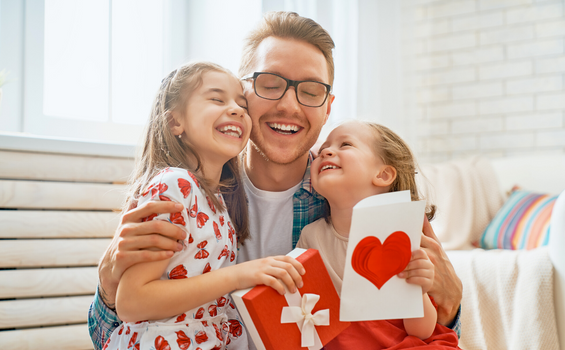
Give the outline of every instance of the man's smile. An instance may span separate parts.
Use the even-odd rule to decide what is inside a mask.
[[[281,134],[286,135],[290,135],[295,133],[299,131],[299,130],[303,128],[299,126],[294,124],[271,123],[270,123],[266,124],[274,131]]]

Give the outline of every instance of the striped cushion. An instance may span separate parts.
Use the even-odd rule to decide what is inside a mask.
[[[552,210],[558,196],[543,195],[521,190],[518,190],[513,192],[505,203],[485,230],[479,242],[480,247],[486,249],[531,249],[542,246],[547,245],[549,238],[549,228]]]

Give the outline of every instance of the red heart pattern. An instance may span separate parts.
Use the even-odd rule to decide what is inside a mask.
[[[186,211],[167,214],[152,214],[141,221],[163,220],[167,219],[174,224],[181,226],[189,235],[181,256],[177,255],[178,260],[170,266],[168,276],[171,280],[187,278],[189,272],[185,267],[194,262],[204,274],[220,267],[228,261],[234,262],[236,258],[237,234],[227,213],[220,212],[211,199],[216,197],[221,205],[225,205],[219,190],[215,197],[207,196],[199,185],[197,179],[189,172],[181,172],[177,169],[168,168],[160,172],[151,182],[151,185],[143,193],[140,202],[158,199],[164,201],[177,201],[183,204]],[[244,326],[235,319],[227,319],[227,317],[235,317],[235,306],[226,295],[202,306],[192,316],[185,313],[175,316],[175,323],[186,328],[182,330],[164,329],[153,335],[148,341],[153,343],[151,348],[155,350],[187,349],[200,349],[219,350],[239,337],[247,337],[243,334]],[[127,349],[140,349],[140,339],[146,336],[133,330],[129,325],[121,325],[117,335],[125,338],[113,337],[104,344],[104,349],[117,348],[116,342],[127,342]],[[226,322],[222,321],[222,325],[210,324],[209,320],[204,319],[206,312],[212,317],[217,317],[221,312]],[[193,327],[188,319],[192,317],[201,326]],[[139,320],[136,324],[150,322]],[[159,174],[172,173],[164,177]],[[207,201],[207,206],[203,203],[204,197]],[[213,332],[207,330],[213,326]]]
[[[353,251],[351,263],[354,270],[372,283],[379,289],[391,278],[405,269],[411,258],[411,248],[410,239],[406,233],[402,231],[396,231],[387,237],[383,243],[376,237],[371,236],[363,238],[357,245]]]

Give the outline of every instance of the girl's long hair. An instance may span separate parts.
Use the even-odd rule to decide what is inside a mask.
[[[376,123],[364,121],[359,122],[369,127],[375,136],[375,142],[373,146],[374,153],[381,158],[385,165],[389,165],[395,168],[397,173],[396,177],[390,187],[389,192],[408,190],[410,191],[412,201],[417,201],[422,199],[416,184],[417,164],[413,154],[406,142],[390,129],[382,125]],[[435,217],[436,206],[432,204],[426,206],[426,215],[430,221]]]
[[[192,62],[184,65],[173,71],[162,81],[153,104],[141,151],[136,160],[135,168],[129,182],[130,187],[123,210],[127,211],[159,171],[167,167],[177,167],[187,169],[195,175],[205,193],[210,199],[214,206],[222,210],[227,209],[239,238],[239,242],[243,243],[249,236],[249,229],[247,203],[240,172],[238,156],[234,157],[224,164],[221,175],[219,189],[225,200],[225,206],[219,201],[210,185],[198,172],[202,167],[201,159],[194,149],[187,143],[178,138],[171,132],[169,124],[172,118],[171,111],[177,111],[183,114],[186,109],[190,94],[201,86],[204,74],[212,71],[225,73],[235,77],[231,72],[216,64],[208,62]],[[196,160],[196,168],[188,164],[188,155],[192,155]]]

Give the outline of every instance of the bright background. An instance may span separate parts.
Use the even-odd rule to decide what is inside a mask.
[[[136,144],[147,119],[152,100],[162,78],[183,62],[200,59],[211,60],[237,72],[244,37],[267,10],[289,10],[314,19],[330,32],[336,44],[335,53],[336,75],[333,91],[336,97],[329,123],[322,137],[338,122],[354,118],[373,120],[391,127],[407,140],[422,161],[439,161],[478,154],[493,155],[565,153],[565,12],[563,0],[294,0],[80,0],[0,0],[0,69],[8,73],[0,104],[0,132],[109,143]]]

